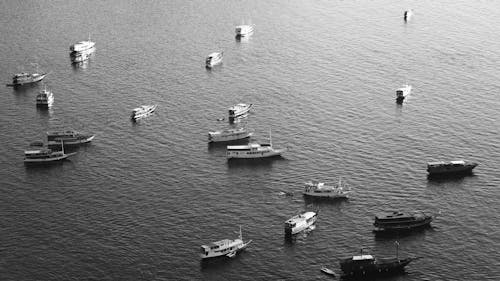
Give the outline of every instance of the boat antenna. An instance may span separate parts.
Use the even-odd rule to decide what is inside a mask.
[[[398,253],[399,247],[399,243],[396,239],[395,243],[396,249],[396,259],[399,260]]]

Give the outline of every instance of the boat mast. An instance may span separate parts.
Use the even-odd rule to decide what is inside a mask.
[[[61,138],[61,147],[63,155],[64,155],[64,148],[63,141]]]
[[[399,246],[399,242],[397,241],[395,241],[396,251],[396,259],[399,260],[398,254]]]
[[[242,236],[241,224],[239,227],[239,239],[243,241]]]
[[[272,142],[271,129],[269,131],[269,135],[270,145],[272,148]]]

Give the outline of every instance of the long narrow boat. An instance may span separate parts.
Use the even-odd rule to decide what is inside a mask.
[[[203,259],[213,258],[220,257],[233,257],[240,251],[246,248],[253,240],[243,241],[241,227],[240,225],[239,237],[233,240],[229,239],[225,239],[214,242],[201,246],[201,252],[200,257]]]
[[[55,151],[51,149],[41,147],[39,148],[31,148],[23,152],[25,156],[24,161],[25,164],[43,164],[61,161],[71,156],[76,154],[76,152],[70,153],[64,153],[64,147],[63,142],[60,142],[61,147],[61,151]]]

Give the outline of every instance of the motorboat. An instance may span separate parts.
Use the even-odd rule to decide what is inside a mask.
[[[455,160],[453,161],[447,161],[429,162],[427,165],[427,169],[429,176],[442,175],[459,174],[463,174],[472,173],[472,171],[479,163],[462,160]]]
[[[309,228],[316,222],[317,218],[317,213],[315,212],[310,211],[294,216],[286,221],[285,224],[285,235],[288,236],[294,235],[298,233],[308,229]]]
[[[409,9],[405,11],[404,14],[404,21],[406,22],[410,21],[412,16],[413,16],[413,11],[410,9]]]
[[[335,276],[335,272],[332,270],[326,267],[322,267],[320,270],[324,273],[328,275]]]
[[[411,94],[412,86],[407,84],[406,84],[396,90],[396,100],[398,103],[402,103],[403,101],[407,96]]]
[[[419,211],[405,213],[397,211],[393,212],[381,214],[375,216],[374,228],[374,232],[395,232],[408,231],[424,227],[429,226],[435,217],[436,216]]]
[[[212,131],[208,133],[208,141],[211,142],[227,142],[232,141],[239,140],[251,137],[254,134],[245,128],[238,128],[236,129],[232,129],[217,131]]]
[[[89,59],[92,55],[92,54],[95,50],[95,48],[91,48],[91,49],[85,51],[79,52],[74,52],[70,53],[70,57],[72,62],[75,63],[80,63],[85,61]]]
[[[341,278],[344,280],[372,280],[381,276],[393,275],[404,272],[404,268],[411,262],[422,257],[409,257],[401,259],[399,257],[397,248],[396,252],[396,257],[392,258],[376,258],[372,255],[367,254],[363,254],[363,249],[361,249],[361,253],[352,257],[344,259],[339,262],[342,272]],[[398,242],[396,242],[396,247],[400,246]]]
[[[244,241],[242,236],[241,227],[240,228],[239,237],[233,240],[229,239],[225,239],[214,242],[201,246],[201,252],[200,257],[203,259],[213,258],[220,257],[233,257],[240,251],[246,248],[253,240]]]
[[[240,103],[238,104],[233,106],[229,108],[228,113],[229,111],[229,118],[236,118],[244,115],[248,113],[250,110],[253,104],[248,104]]]
[[[253,33],[255,25],[239,25],[235,27],[235,32],[237,37],[242,37],[251,35]]]
[[[250,143],[246,145],[231,145],[227,146],[227,151],[226,155],[228,160],[235,159],[254,159],[267,158],[271,157],[282,156],[280,155],[288,149],[284,148],[274,148],[272,144],[271,133],[270,135],[270,139],[269,143]]]
[[[222,63],[223,57],[223,52],[216,52],[209,54],[207,58],[206,59],[206,67],[210,68],[221,63]]]
[[[55,162],[63,160],[77,153],[76,152],[72,153],[64,153],[64,147],[63,142],[59,142],[62,149],[59,151],[55,151],[49,148],[41,147],[38,145],[30,147],[30,149],[24,151],[24,164],[38,164]]]
[[[36,106],[39,107],[50,107],[53,103],[54,99],[53,94],[52,92],[46,89],[46,86],[36,97]]]
[[[79,145],[91,142],[94,139],[95,135],[91,134],[83,134],[79,132],[72,130],[68,130],[66,131],[51,131],[47,132],[48,146],[56,146],[63,141],[65,146]]]
[[[87,51],[91,49],[95,48],[95,42],[92,42],[90,39],[90,35],[89,38],[87,41],[81,41],[74,44],[70,46],[70,51],[73,52],[82,52]]]
[[[348,198],[350,193],[350,187],[339,179],[338,184],[334,185],[326,185],[325,183],[316,181],[310,181],[306,183],[304,188],[303,195],[307,197],[318,198],[326,198],[333,199],[340,198],[338,199],[344,198]]]
[[[24,73],[19,73],[14,75],[12,78],[12,84],[7,84],[7,86],[18,86],[38,82],[44,79],[47,74],[47,73],[31,73],[22,72]]]
[[[141,119],[150,115],[156,110],[157,106],[156,104],[154,105],[143,105],[137,108],[133,109],[131,116],[131,119],[134,121]]]

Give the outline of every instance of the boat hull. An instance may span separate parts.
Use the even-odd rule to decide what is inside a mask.
[[[349,198],[349,194],[348,193],[342,194],[337,194],[333,193],[329,194],[325,192],[326,193],[304,192],[303,195],[305,197],[313,199],[347,199]]]
[[[34,83],[38,82],[44,79],[47,74],[47,72],[36,77],[31,80],[27,81],[13,81],[13,83],[9,84],[6,85],[12,87],[16,86],[20,86]]]
[[[238,248],[234,250],[230,251],[225,251],[214,254],[215,253],[211,253],[208,255],[201,255],[199,256],[203,259],[201,260],[208,260],[220,258],[228,258],[233,257],[239,252],[243,251],[252,241],[253,240],[250,240],[238,246]]]
[[[79,139],[62,139],[63,141],[64,146],[74,146],[88,143],[92,141],[94,139],[95,135],[93,135],[88,137]],[[59,147],[61,146],[61,142],[60,140],[57,140],[53,141],[48,141],[48,146],[51,147]]]
[[[213,143],[220,142],[220,143],[224,142],[228,142],[242,140],[249,138],[253,135],[253,133],[247,132],[245,133],[238,134],[232,135],[220,136],[214,135],[210,135],[209,133],[209,137],[208,141],[209,143]]]
[[[73,155],[77,154],[75,153],[68,153],[63,155],[47,158],[34,159],[26,158],[24,159],[24,163],[28,165],[31,164],[43,164],[54,163],[62,161]]]
[[[250,110],[252,106],[252,103],[245,108],[238,110],[234,110],[230,109],[229,112],[229,118],[235,119],[236,118],[241,117],[247,114]]]
[[[433,221],[433,216],[429,216],[423,219],[423,220],[405,224],[397,225],[389,225],[379,224],[375,223],[375,227],[373,231],[377,233],[378,232],[390,233],[391,232],[404,232],[418,229],[426,227],[429,227],[431,222]]]
[[[282,153],[286,151],[286,149],[273,149],[273,151],[272,151],[261,152],[249,154],[251,153],[245,154],[235,154],[228,152],[227,157],[228,160],[245,159],[259,159],[276,157],[280,157]]]
[[[399,260],[397,259],[391,259],[394,261],[378,262],[373,264],[353,265],[343,262],[341,262],[342,276],[341,274],[342,279],[347,280],[371,280],[376,277],[393,275],[400,274],[405,271],[405,267],[412,261],[416,258],[407,258]]]
[[[430,168],[430,166],[427,170],[429,174],[429,176],[446,175],[451,175],[468,174],[472,173],[472,170],[478,165],[476,164],[470,164],[463,167],[452,167],[448,169],[440,168]]]

